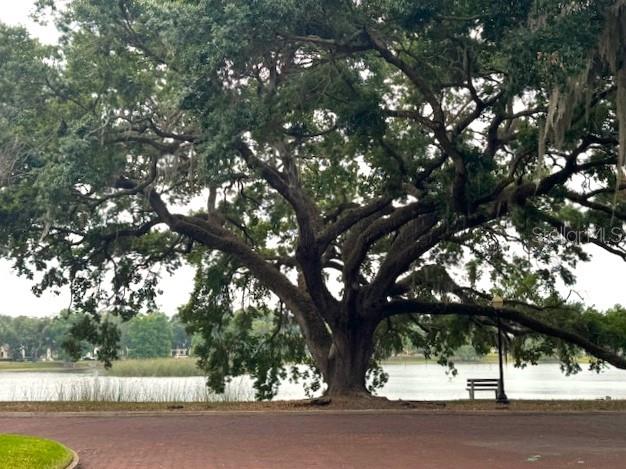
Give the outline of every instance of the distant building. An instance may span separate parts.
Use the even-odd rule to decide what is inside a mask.
[[[175,348],[171,350],[171,357],[176,358],[185,358],[189,357],[189,348]]]
[[[10,349],[8,345],[0,345],[0,360],[9,360],[11,357],[10,353]]]

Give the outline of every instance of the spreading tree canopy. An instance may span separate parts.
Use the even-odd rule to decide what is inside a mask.
[[[114,355],[110,329],[98,326],[99,310],[127,318],[155,300],[160,272],[188,262],[196,268],[195,289],[180,316],[204,338],[198,347],[212,387],[220,390],[226,377],[248,372],[256,379],[259,397],[271,397],[290,363],[309,363],[332,395],[365,393],[368,372],[376,384],[384,380],[375,362],[410,343],[445,362],[455,347],[468,342],[483,353],[493,345],[496,320],[501,320],[511,352],[518,363],[535,362],[541,354],[557,354],[568,371],[576,368],[575,358],[581,350],[593,357],[595,367],[605,362],[626,369],[626,321],[620,308],[605,316],[575,303],[564,293],[574,288],[575,263],[590,260],[585,247],[592,244],[626,261],[624,153],[626,134],[626,6],[623,0],[431,0],[418,2],[401,0],[74,0],[58,11],[52,0],[40,0],[40,12],[54,16],[62,35],[58,46],[43,46],[19,28],[0,27],[0,253],[15,260],[16,270],[37,280],[36,291],[70,286],[74,308],[90,314],[104,348]],[[490,304],[494,293],[504,297],[504,306]],[[296,377],[305,369],[291,368]]]

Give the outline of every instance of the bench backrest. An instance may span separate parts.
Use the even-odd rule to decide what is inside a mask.
[[[498,386],[499,382],[499,379],[467,379],[467,386],[478,388],[476,387],[487,387]]]

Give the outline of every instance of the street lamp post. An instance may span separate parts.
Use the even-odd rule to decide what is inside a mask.
[[[500,404],[508,404],[509,402],[508,398],[505,392],[504,384],[503,361],[502,338],[502,331],[500,315],[498,310],[504,306],[504,302],[502,297],[495,295],[492,300],[492,305],[496,310],[496,317],[498,333],[497,339],[499,366],[499,380],[496,398],[496,402]]]

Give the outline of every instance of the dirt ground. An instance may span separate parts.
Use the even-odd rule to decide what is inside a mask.
[[[66,412],[107,411],[163,411],[174,412],[197,411],[304,411],[367,410],[408,409],[452,412],[457,411],[489,411],[514,412],[518,411],[567,412],[626,411],[626,400],[513,400],[508,406],[497,405],[493,399],[462,400],[454,401],[410,401],[390,400],[379,398],[362,399],[334,400],[316,403],[308,400],[291,401],[187,403],[183,402],[157,403],[107,402],[0,402],[0,412]]]

